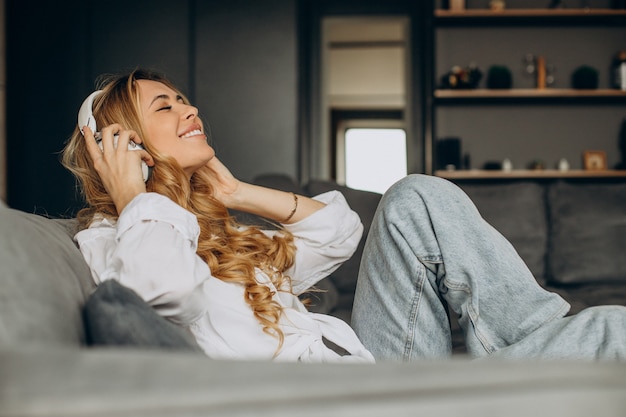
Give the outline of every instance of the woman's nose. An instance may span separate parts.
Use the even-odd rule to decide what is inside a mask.
[[[189,105],[185,106],[187,107],[184,113],[184,118],[187,119],[195,118],[196,117],[198,113],[198,109],[196,107]]]

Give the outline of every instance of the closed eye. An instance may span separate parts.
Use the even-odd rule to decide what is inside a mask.
[[[157,109],[157,111],[164,111],[171,110],[172,108],[172,106],[170,105],[166,106],[164,106],[160,108]]]

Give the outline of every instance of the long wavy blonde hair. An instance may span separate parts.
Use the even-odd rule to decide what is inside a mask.
[[[282,310],[279,304],[273,300],[273,292],[265,285],[259,284],[255,278],[255,268],[259,268],[268,275],[276,288],[287,291],[291,290],[290,278],[282,273],[293,264],[295,249],[292,235],[284,229],[270,238],[254,226],[241,227],[221,202],[214,198],[208,168],[204,167],[195,172],[190,181],[175,159],[161,154],[151,146],[150,138],[143,127],[136,80],[150,80],[162,83],[182,96],[185,103],[189,104],[188,99],[162,75],[151,71],[138,69],[127,75],[109,77],[100,81],[98,89],[104,91],[94,101],[93,112],[98,127],[119,123],[125,128],[135,130],[142,139],[145,149],[154,157],[155,165],[146,184],[147,191],[162,194],[197,216],[201,231],[197,253],[209,266],[213,276],[225,281],[237,283],[245,287],[245,298],[265,332],[279,338],[277,353],[283,345],[284,335],[278,325]],[[92,222],[94,215],[99,214],[117,220],[118,213],[99,176],[94,169],[82,135],[77,127],[63,149],[62,164],[76,176],[79,188],[87,205],[77,215],[82,229]]]

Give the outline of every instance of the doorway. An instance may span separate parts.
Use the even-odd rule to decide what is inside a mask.
[[[406,16],[342,16],[322,18],[321,67],[321,137],[317,144],[317,154],[329,157],[318,166],[321,176],[331,178],[342,184],[355,188],[383,193],[389,185],[407,173],[409,140],[410,134],[408,119],[410,59],[410,19]]]

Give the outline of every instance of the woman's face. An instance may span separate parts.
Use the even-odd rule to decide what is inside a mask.
[[[208,144],[202,123],[198,116],[197,108],[184,103],[181,97],[173,90],[160,82],[149,80],[137,80],[140,105],[143,116],[143,123],[151,145],[161,153],[175,158],[189,177],[198,169],[207,164],[215,155],[214,150]]]

